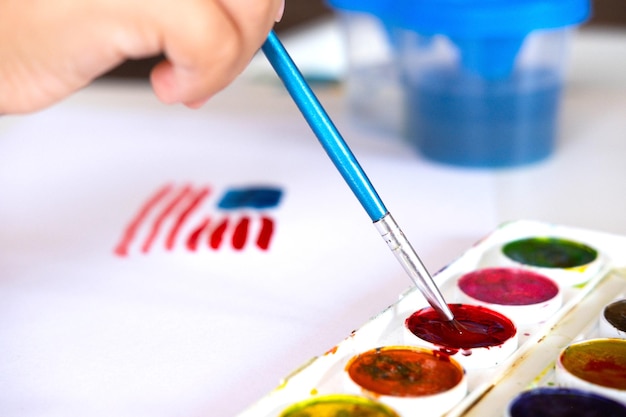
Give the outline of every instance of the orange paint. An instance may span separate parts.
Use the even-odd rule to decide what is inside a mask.
[[[462,367],[448,356],[423,349],[404,347],[387,347],[371,350],[353,357],[346,367],[346,370],[353,381],[366,390],[379,395],[405,397],[412,397],[433,395],[447,391],[459,384],[464,374]]]
[[[338,346],[339,345],[337,345],[333,347],[326,352],[325,355],[333,354],[333,355],[337,352]]]

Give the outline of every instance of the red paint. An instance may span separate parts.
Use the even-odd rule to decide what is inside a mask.
[[[258,249],[265,250],[269,248],[275,229],[275,221],[261,212],[253,210],[251,214],[241,218],[236,211],[230,210],[222,213],[224,219],[209,230],[210,217],[206,215],[202,222],[190,230],[186,236],[181,236],[189,219],[205,202],[210,194],[210,187],[196,188],[190,185],[180,188],[169,184],[162,187],[143,204],[124,230],[121,238],[114,249],[114,253],[119,256],[127,256],[131,247],[139,232],[145,233],[140,249],[143,253],[147,253],[154,247],[161,235],[164,248],[169,251],[174,250],[180,239],[188,250],[193,252],[197,251],[201,242],[207,243],[208,248],[216,250],[220,248],[227,234],[230,238],[228,242],[233,249],[240,250],[244,249],[250,236],[250,227],[253,222],[260,222],[255,242]],[[202,237],[206,231],[208,237],[206,241]],[[231,230],[229,223],[237,222]],[[166,226],[172,224],[168,231]]]
[[[453,354],[462,349],[464,350],[481,347],[493,347],[501,345],[516,334],[516,328],[512,321],[501,314],[483,307],[463,304],[449,304],[450,309],[455,317],[455,321],[459,323],[461,330],[451,322],[443,320],[437,312],[430,307],[419,310],[406,319],[405,324],[408,330],[421,339],[441,347],[447,353]]]
[[[205,218],[203,222],[192,231],[187,240],[186,244],[187,248],[191,251],[196,251],[201,233],[207,230],[210,222],[210,218]]]
[[[269,247],[270,241],[274,231],[274,221],[270,218],[263,216],[260,221],[262,222],[261,227],[256,243],[259,248],[266,251]]]
[[[626,384],[626,367],[611,360],[592,359],[582,368],[586,372],[597,372],[602,373],[606,372],[609,373],[613,372],[617,373],[621,373],[620,378]]]
[[[191,190],[190,186],[185,186],[172,200],[164,209],[156,219],[153,224],[149,234],[145,241],[142,247],[142,252],[147,253],[150,249],[152,245],[154,240],[158,234],[162,224],[167,218],[175,209],[178,204],[184,199]]]
[[[558,294],[559,288],[552,280],[535,272],[511,268],[488,268],[479,270],[463,275],[458,282],[459,288],[470,297],[483,302],[502,305],[530,305],[545,302],[553,298]]]
[[[233,233],[232,242],[233,248],[237,250],[241,250],[244,246],[247,240],[248,233],[250,220],[249,217],[243,217],[237,224]]]
[[[126,256],[128,253],[128,249],[134,238],[139,227],[150,212],[172,189],[172,185],[168,184],[161,188],[142,206],[137,214],[125,229],[122,238],[114,250],[115,254],[122,256]]]
[[[209,246],[213,249],[219,249],[223,239],[224,234],[228,225],[228,218],[225,218],[220,222],[212,232],[209,239]]]
[[[167,250],[173,249],[178,233],[185,221],[194,210],[199,206],[209,193],[209,189],[205,187],[200,190],[196,195],[189,203],[185,209],[181,213],[178,217],[167,238],[165,246]]]

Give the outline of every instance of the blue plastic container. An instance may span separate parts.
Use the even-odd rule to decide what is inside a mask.
[[[396,70],[366,72],[367,65],[353,60],[348,78],[366,73],[370,79],[361,77],[361,87],[353,85],[349,94],[361,94],[352,103],[375,100],[383,96],[379,94],[363,94],[368,85],[385,84],[393,77],[398,87],[401,134],[424,155],[433,160],[458,166],[479,167],[512,167],[543,160],[554,152],[558,130],[559,112],[570,29],[589,17],[589,0],[330,0],[330,4],[348,15],[366,15],[379,21],[390,51],[388,64]],[[348,48],[355,48],[360,36],[352,36]],[[394,108],[390,103],[379,103],[378,108]],[[373,79],[376,73],[385,75],[380,80]]]

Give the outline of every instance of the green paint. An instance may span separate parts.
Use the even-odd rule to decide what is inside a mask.
[[[507,244],[503,247],[503,253],[511,259],[522,264],[539,267],[554,268],[571,268],[580,267],[588,264],[595,260],[598,255],[597,251],[583,244],[564,239],[547,237],[535,237],[514,241]]]

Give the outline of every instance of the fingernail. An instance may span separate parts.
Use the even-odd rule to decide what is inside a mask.
[[[209,97],[203,99],[185,102],[184,105],[189,108],[192,109],[198,109],[205,105],[208,101],[211,98]]]
[[[282,18],[284,14],[285,8],[285,0],[283,0],[279,9],[276,17],[275,22],[279,22]]]

